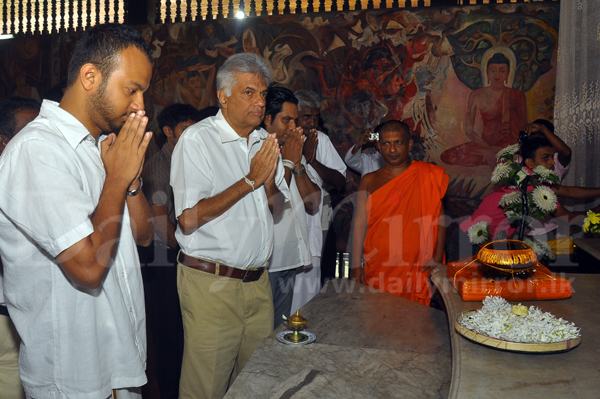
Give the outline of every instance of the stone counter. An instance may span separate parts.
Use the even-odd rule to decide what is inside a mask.
[[[361,398],[447,398],[450,386],[451,370],[451,356],[446,315],[442,312],[344,279],[329,282],[314,299],[302,308],[300,313],[309,320],[305,328],[316,335],[316,342],[301,346],[284,345],[276,340],[276,334],[287,329],[282,326],[261,343],[227,394],[227,399],[240,398]]]
[[[544,301],[522,301],[523,305],[529,306],[534,305],[542,310],[575,323],[581,329],[582,339],[579,346],[567,352],[548,354],[536,354],[509,352],[490,348],[473,342],[459,335],[454,328],[454,322],[456,315],[463,311],[482,308],[482,302],[464,302],[446,277],[446,266],[435,269],[432,275],[432,280],[441,292],[447,309],[452,347],[452,381],[449,398],[525,398],[529,399],[572,398],[596,398],[600,396],[600,274],[563,274],[572,284],[573,296],[567,299]]]

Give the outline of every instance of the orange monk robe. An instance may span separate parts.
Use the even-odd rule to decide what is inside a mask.
[[[449,179],[443,168],[425,162],[413,161],[408,169],[368,196],[367,204],[368,227],[364,245],[366,283],[370,286],[428,306],[432,297],[428,279],[428,271],[422,273],[423,266],[433,257],[437,240],[438,222],[442,205],[441,200],[445,194]]]

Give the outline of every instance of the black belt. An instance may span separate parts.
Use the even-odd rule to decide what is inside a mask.
[[[222,264],[219,264],[218,271],[218,275],[221,276],[242,280],[244,282],[253,282],[259,280],[266,268],[264,267],[248,270],[240,269]],[[216,274],[217,267],[216,263],[196,258],[189,256],[182,252],[180,252],[178,258],[179,263],[188,267],[208,273],[212,274]]]
[[[9,317],[11,316],[9,315],[8,310],[6,306],[0,305],[0,315],[3,315]]]

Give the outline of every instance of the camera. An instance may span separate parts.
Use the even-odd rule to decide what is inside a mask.
[[[520,131],[519,132],[519,143],[521,143],[521,144],[528,139],[529,135],[526,131],[522,130]]]
[[[372,140],[379,140],[379,133],[370,133],[369,135],[369,139]]]

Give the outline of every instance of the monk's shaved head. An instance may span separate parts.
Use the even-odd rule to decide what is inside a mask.
[[[383,138],[383,135],[388,132],[394,131],[403,132],[403,139],[407,141],[410,140],[410,130],[407,124],[396,120],[390,120],[382,125],[379,130],[380,137],[379,138],[380,142]]]

